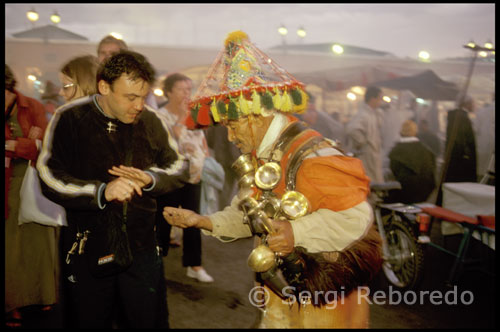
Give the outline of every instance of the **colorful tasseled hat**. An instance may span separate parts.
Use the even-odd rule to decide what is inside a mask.
[[[305,111],[308,97],[305,91],[305,86],[285,70],[278,65],[249,41],[247,34],[241,31],[234,31],[227,36],[223,48],[210,68],[204,80],[200,85],[189,104],[190,114],[187,119],[186,123],[189,128],[197,128],[204,127],[223,120],[234,120],[250,114],[264,114],[273,109],[287,113],[301,113]]]

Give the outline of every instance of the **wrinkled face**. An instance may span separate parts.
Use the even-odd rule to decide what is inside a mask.
[[[241,152],[242,154],[249,153],[258,148],[267,130],[269,122],[263,116],[249,116],[247,117],[242,117],[237,120],[228,120],[225,124],[228,130],[228,140],[234,144]]]
[[[59,79],[61,83],[61,88],[58,94],[64,98],[66,102],[68,102],[74,99],[82,97],[84,95],[83,92],[71,78],[66,75],[62,73],[59,73]]]
[[[101,63],[108,58],[115,54],[120,52],[120,46],[114,43],[105,43],[103,44],[102,44],[98,51],[98,59],[99,63]]]
[[[192,90],[192,82],[189,80],[182,80],[174,83],[174,84],[171,90],[166,92],[167,97],[169,101],[172,105],[181,106],[187,108],[189,100]]]
[[[109,116],[117,119],[126,124],[133,123],[138,117],[144,108],[145,100],[150,90],[150,84],[141,79],[131,80],[129,76],[125,73],[111,85],[102,80],[98,82],[99,92],[103,97],[102,102],[103,111]]]

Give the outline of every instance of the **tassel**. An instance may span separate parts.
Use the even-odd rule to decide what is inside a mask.
[[[239,99],[239,103],[240,109],[244,115],[248,115],[249,113],[249,108],[246,100],[243,95],[243,93],[240,93]]]
[[[196,126],[195,122],[194,122],[192,117],[190,113],[186,118],[185,123],[186,127],[191,130],[195,129],[196,127]]]
[[[261,112],[261,99],[259,94],[258,94],[255,89],[253,92],[252,99],[252,113],[255,114],[260,114]]]
[[[285,91],[281,99],[282,103],[281,108],[282,111],[286,112],[290,112],[292,108],[292,105],[290,97],[286,90]]]
[[[214,97],[211,105],[210,110],[212,114],[212,116],[215,122],[220,122],[220,117],[217,109],[216,102],[215,98]]]
[[[302,102],[302,97],[299,91],[299,89],[295,89],[291,90],[291,96],[294,104],[296,105],[300,105]]]
[[[198,116],[199,107],[200,109],[200,104],[197,104],[195,107],[191,108],[191,116],[194,122],[195,118],[196,120]]]
[[[276,110],[280,110],[281,108],[282,103],[282,99],[278,89],[275,88],[274,90],[275,94],[272,98],[273,103]]]
[[[262,101],[262,103],[267,110],[270,110],[274,108],[273,101],[271,94],[267,91],[263,93],[261,101]]]
[[[233,120],[237,120],[239,116],[238,115],[236,103],[231,99],[228,105],[228,119]]]
[[[221,100],[218,100],[216,104],[217,110],[220,115],[220,116],[224,117],[227,113],[227,107],[225,103]]]
[[[207,104],[203,104],[199,110],[197,116],[197,123],[203,126],[209,126],[211,122],[209,114],[210,110],[208,105]]]

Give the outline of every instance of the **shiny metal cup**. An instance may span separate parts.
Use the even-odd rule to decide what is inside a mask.
[[[281,167],[278,163],[274,162],[268,162],[258,168],[255,174],[255,183],[257,187],[263,190],[270,190],[275,188],[278,184],[281,178]]]
[[[246,174],[250,172],[254,171],[251,154],[241,154],[232,165],[232,169],[241,177]]]
[[[284,215],[290,219],[295,219],[303,216],[308,213],[310,208],[310,204],[307,198],[302,194],[296,191],[288,191],[282,196],[281,201],[281,210]]]

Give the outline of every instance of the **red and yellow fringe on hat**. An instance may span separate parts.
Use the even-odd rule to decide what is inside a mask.
[[[191,129],[209,126],[224,120],[234,120],[252,114],[265,114],[272,109],[286,113],[303,113],[306,108],[308,97],[305,91],[305,86],[251,43],[246,33],[238,30],[228,34],[223,48],[210,68],[205,78],[189,103],[190,115],[187,119],[186,124]]]

